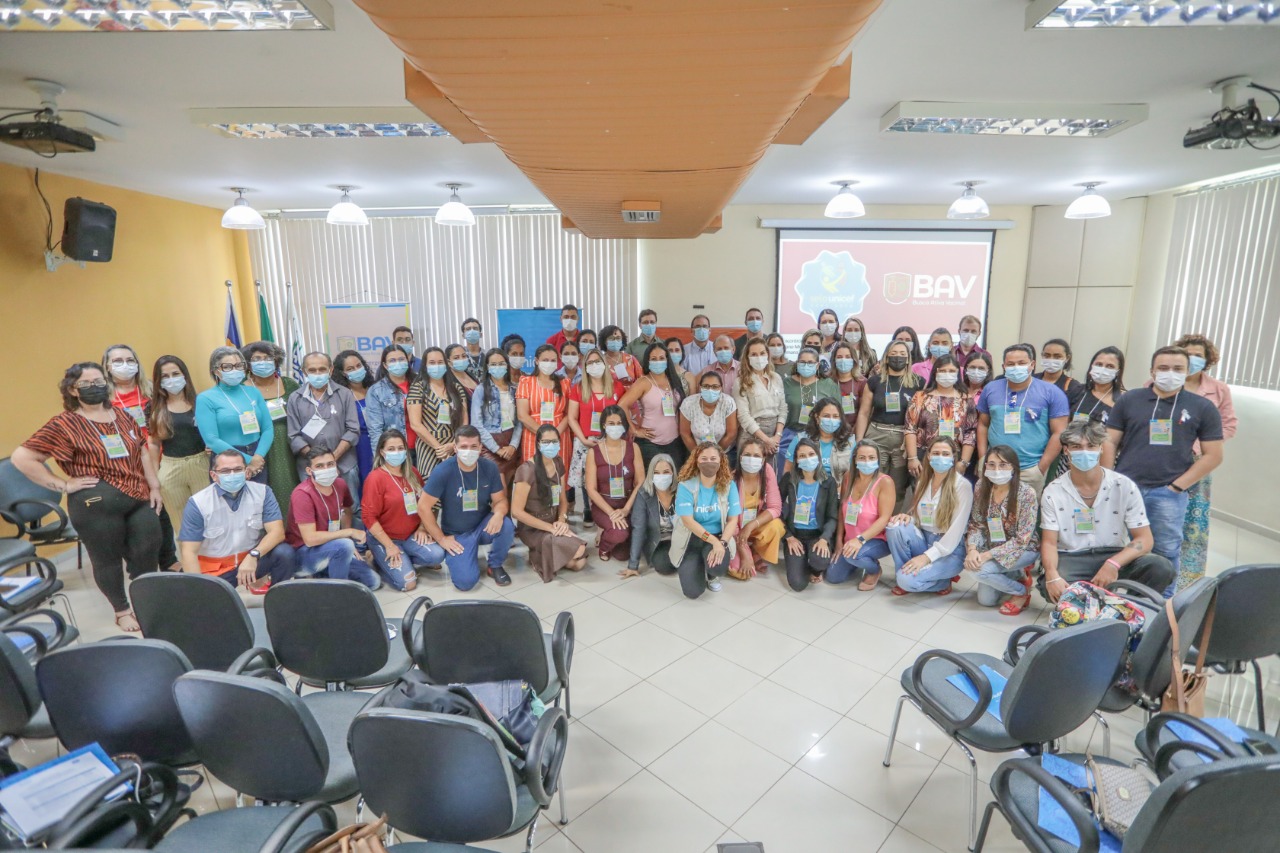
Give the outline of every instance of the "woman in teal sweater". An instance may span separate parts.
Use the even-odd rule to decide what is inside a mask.
[[[197,396],[195,410],[196,425],[206,445],[215,456],[224,450],[233,449],[240,451],[246,462],[248,477],[256,482],[266,484],[265,458],[272,444],[274,431],[271,427],[272,421],[264,399],[259,390],[243,385],[246,374],[246,365],[240,350],[225,346],[214,350],[210,357],[209,368],[215,386]]]

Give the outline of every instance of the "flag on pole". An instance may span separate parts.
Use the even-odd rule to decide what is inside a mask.
[[[292,306],[290,306],[288,322],[290,323],[291,350],[290,357],[293,378],[300,383],[303,381],[303,370],[302,363],[305,352],[300,324],[297,315]]]
[[[263,295],[261,289],[257,289],[257,295],[258,303],[261,340],[275,343],[275,336],[266,303]]]
[[[242,340],[234,308],[231,290],[231,282],[227,280],[226,327],[226,339],[227,345],[239,349],[242,345]]]

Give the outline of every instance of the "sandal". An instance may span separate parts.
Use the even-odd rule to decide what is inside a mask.
[[[934,593],[934,595],[941,597],[950,595],[953,591],[951,582],[945,588]]]
[[[602,550],[598,550],[598,556],[599,560],[603,562],[609,562],[612,558],[610,552]]]
[[[860,591],[865,592],[874,590],[878,585],[879,575],[874,575],[876,576],[865,577],[859,584],[857,588]]]
[[[1022,613],[1030,604],[1032,581],[1029,570],[1027,569],[1021,582],[1026,590],[1025,594],[1011,597],[1000,606],[999,611],[1002,615],[1011,616],[1016,616]]]
[[[896,596],[905,596],[911,594],[906,590],[899,586],[895,585],[891,591],[892,594]]]
[[[115,622],[121,630],[130,633],[136,633],[140,632],[140,626],[131,610],[115,614]]]

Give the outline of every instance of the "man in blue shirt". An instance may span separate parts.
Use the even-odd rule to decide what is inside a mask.
[[[702,373],[705,369],[715,362],[714,348],[710,340],[710,321],[706,315],[698,314],[692,319],[691,326],[693,342],[685,345],[685,357],[682,367],[696,377]]]
[[[393,330],[392,339],[393,344],[402,350],[410,360],[411,368],[416,375],[421,369],[421,358],[415,356],[414,334],[408,326],[398,326]]]
[[[239,450],[224,450],[215,457],[212,472],[213,484],[192,496],[185,505],[179,536],[182,571],[198,574],[210,574],[260,595],[267,587],[250,587],[253,582],[269,576],[273,584],[292,578],[296,565],[294,550],[285,541],[285,525],[279,505],[269,487],[246,481],[246,464]]]
[[[979,416],[977,447],[979,458],[985,457],[987,448],[1003,444],[1012,447],[1019,457],[1021,482],[1030,486],[1039,496],[1045,486],[1045,475],[1060,453],[1060,434],[1067,424],[1070,408],[1065,394],[1053,384],[1034,378],[1035,348],[1023,342],[1006,348],[1003,355],[1004,376],[986,384],[976,406]]]
[[[487,544],[491,546],[488,556],[488,573],[500,587],[512,583],[502,564],[514,540],[515,528],[508,514],[508,503],[500,474],[494,461],[480,458],[481,441],[479,432],[474,426],[464,425],[455,434],[455,455],[438,464],[432,471],[425,486],[418,512],[427,531],[446,552],[446,562],[454,585],[461,590],[471,590],[479,580],[478,547]],[[435,515],[439,505],[439,520]]]

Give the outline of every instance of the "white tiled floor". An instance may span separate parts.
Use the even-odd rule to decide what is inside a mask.
[[[955,747],[908,706],[904,711],[892,768],[880,765],[902,670],[922,651],[935,647],[1000,654],[1010,629],[1047,617],[1038,597],[1022,617],[1008,618],[977,606],[967,577],[950,597],[892,597],[885,585],[871,593],[820,585],[792,594],[777,570],[744,584],[726,579],[724,591],[687,602],[675,580],[654,574],[621,581],[618,562],[598,563],[545,585],[513,555],[513,586],[501,590],[487,580],[470,593],[459,593],[441,576],[424,576],[415,594],[440,599],[503,596],[529,605],[549,624],[562,609],[574,612],[579,642],[572,673],[574,719],[564,775],[571,820],[561,828],[549,814],[538,825],[537,848],[548,853],[703,853],[728,840],[762,841],[769,853],[840,851],[920,853],[966,849],[967,762]],[[1275,561],[1280,544],[1216,520],[1212,524],[1210,573],[1246,562]],[[87,577],[76,571],[72,554],[58,561],[86,641],[115,633],[109,608]],[[1209,710],[1248,725],[1254,718],[1252,678],[1214,677]],[[1141,716],[1134,713],[1112,720],[1114,757],[1131,758]],[[1265,670],[1272,720],[1280,716],[1280,667],[1274,657]],[[217,783],[195,800],[201,810],[235,802],[228,788]],[[52,743],[16,744],[16,760],[34,764],[52,754]],[[384,589],[377,594],[388,616],[402,615],[413,596]],[[998,818],[987,850],[1023,850]],[[1067,749],[1102,748],[1090,724],[1065,740]],[[990,799],[985,781],[1003,758],[979,755],[980,802]],[[522,850],[522,836],[480,845],[498,851]],[[354,819],[354,803],[339,808],[344,821]]]

